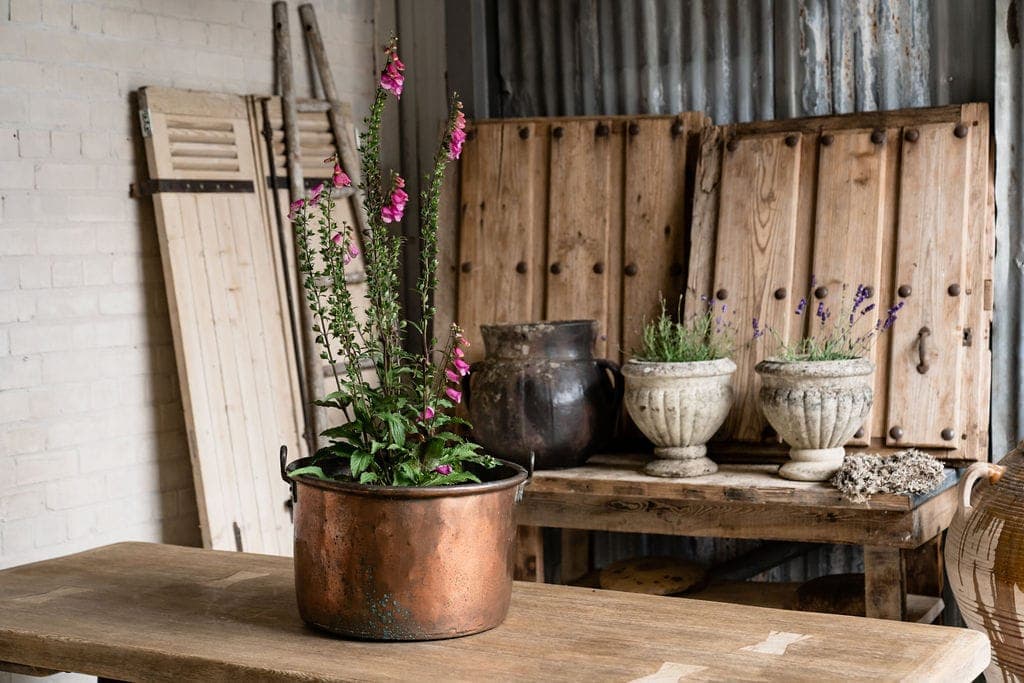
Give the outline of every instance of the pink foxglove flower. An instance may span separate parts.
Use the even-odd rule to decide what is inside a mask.
[[[335,187],[347,187],[351,185],[351,178],[341,169],[340,164],[335,163],[333,174],[333,183]]]
[[[453,349],[453,353],[455,357],[460,358],[464,358],[465,354],[464,350],[459,346],[457,346]]]
[[[459,358],[455,358],[453,361],[453,365],[460,375],[464,376],[469,373],[470,366],[463,359]]]
[[[461,154],[463,145],[466,139],[466,119],[463,110],[463,106],[461,101],[456,103],[457,112],[454,124],[450,134],[448,155],[450,160],[457,160]]]
[[[460,382],[460,375],[454,370],[448,367],[445,371],[446,378],[450,381],[456,383]]]
[[[350,257],[354,258],[358,256],[360,252],[359,248],[353,243],[349,245],[348,250]]]
[[[453,470],[452,466],[448,464],[443,464],[436,467],[433,471],[436,473],[446,476],[451,474]]]
[[[305,199],[298,199],[290,204],[290,208],[288,216],[289,220],[294,221],[299,211],[305,204]]]
[[[401,221],[409,198],[407,193],[402,188],[406,185],[404,180],[400,175],[394,174],[393,185],[390,195],[389,203],[381,208],[381,217],[385,223],[397,222]]]
[[[453,387],[447,387],[445,390],[446,395],[453,401],[456,403],[461,403],[462,392],[457,389]]]
[[[310,194],[310,203],[314,204],[318,202],[321,194],[324,188],[324,183],[320,182],[311,189]]]
[[[418,416],[418,421],[425,422],[430,420],[435,417],[435,410],[431,406],[427,406]]]
[[[341,245],[343,240],[343,236],[339,231],[331,236],[331,241],[336,245]]]
[[[398,99],[401,96],[404,85],[404,76],[402,73],[405,68],[404,63],[398,58],[396,46],[393,44],[388,47],[386,52],[387,58],[387,63],[384,70],[381,75],[380,86],[385,90],[393,93]]]

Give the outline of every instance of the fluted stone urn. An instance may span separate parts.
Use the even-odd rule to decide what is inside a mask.
[[[724,358],[707,361],[683,362],[648,362],[631,360],[622,367],[625,385],[625,406],[630,416],[644,435],[654,443],[656,460],[649,463],[644,470],[649,475],[665,477],[692,477],[717,472],[717,466],[707,455],[706,444],[724,422],[734,399],[732,377],[737,367],[731,359]]]
[[[775,430],[790,447],[790,461],[780,468],[779,473],[784,478],[801,481],[827,481],[842,465],[845,452],[844,446],[864,423],[873,402],[873,379],[874,365],[868,359],[858,358],[847,360],[823,361],[791,361],[772,359],[761,361],[755,369],[763,380],[758,399],[764,416]]]

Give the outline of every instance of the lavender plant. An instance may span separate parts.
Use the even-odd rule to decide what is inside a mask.
[[[906,304],[902,299],[886,309],[884,316],[871,314],[876,311],[876,303],[867,303],[873,294],[871,288],[858,283],[849,311],[834,319],[831,308],[819,301],[808,324],[808,332],[794,343],[786,343],[773,328],[762,325],[756,316],[752,321],[754,341],[769,333],[779,346],[778,356],[784,360],[793,361],[814,361],[849,360],[866,356],[878,336],[891,328],[896,321],[898,313]],[[795,316],[805,316],[809,309],[809,295],[801,298],[794,311]],[[842,311],[845,307],[847,286],[843,285]],[[815,289],[816,281],[812,275],[810,290]]]
[[[711,300],[705,299],[706,308],[703,313],[696,314],[684,321],[682,317],[682,297],[680,297],[675,319],[668,314],[666,301],[661,298],[661,312],[658,318],[645,322],[640,347],[632,352],[634,360],[649,362],[690,362],[712,360],[729,357],[733,352],[735,333],[730,320],[726,317],[728,312],[727,305],[716,306]]]
[[[439,198],[447,164],[459,157],[466,137],[462,103],[453,95],[432,168],[420,197],[419,227],[421,272],[416,288],[423,309],[422,319],[410,322],[402,318],[399,304],[401,259],[404,241],[389,231],[388,224],[402,222],[408,198],[403,177],[394,171],[385,173],[380,164],[381,119],[390,94],[399,99],[404,86],[404,65],[398,57],[395,38],[386,47],[386,60],[360,141],[361,189],[367,227],[362,236],[367,281],[365,320],[360,322],[347,283],[351,262],[360,253],[352,226],[334,218],[335,198],[322,182],[289,207],[296,234],[297,263],[314,321],[313,331],[323,359],[333,367],[335,389],[316,403],[342,412],[346,422],[321,433],[330,443],[316,452],[311,465],[292,471],[292,476],[310,476],[392,486],[436,486],[480,480],[471,466],[492,467],[497,463],[456,432],[469,423],[449,413],[461,399],[460,380],[470,369],[464,358],[468,342],[454,323],[442,344],[432,335],[433,293],[437,285],[437,234]],[[351,179],[334,157],[333,188],[350,187]],[[420,341],[420,352],[408,353],[404,343],[411,327]],[[362,367],[373,367],[372,378],[365,378]]]

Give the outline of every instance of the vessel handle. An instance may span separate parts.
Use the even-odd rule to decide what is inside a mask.
[[[616,406],[620,406],[624,392],[624,381],[619,365],[611,360],[599,358],[594,360],[598,367],[610,373],[614,378],[614,383],[613,387],[614,393],[614,401]]]
[[[960,481],[958,487],[958,496],[961,510],[967,515],[973,508],[970,499],[975,484],[982,476],[987,476],[990,484],[995,484],[1003,476],[1006,467],[986,462],[977,462],[969,466]]]

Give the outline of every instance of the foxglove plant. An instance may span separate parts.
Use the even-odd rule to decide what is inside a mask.
[[[789,361],[816,361],[849,360],[866,356],[877,337],[891,328],[905,303],[902,299],[885,310],[885,315],[871,315],[877,308],[876,303],[867,303],[873,294],[871,288],[858,283],[850,309],[846,314],[833,319],[833,311],[821,300],[811,315],[807,315],[809,310],[809,297],[802,297],[794,310],[794,315],[811,318],[807,333],[794,343],[787,344],[773,328],[762,325],[758,318],[752,318],[753,340],[759,339],[767,334],[771,335],[779,345],[779,358]],[[845,309],[847,286],[843,284],[842,309]],[[810,288],[813,292],[817,282],[812,275]]]
[[[468,343],[459,327],[453,323],[443,344],[431,335],[433,293],[437,285],[437,231],[439,198],[447,164],[460,157],[466,125],[461,103],[453,95],[431,173],[426,178],[420,198],[419,226],[421,271],[416,287],[423,313],[419,321],[406,321],[400,316],[399,296],[402,243],[386,226],[403,221],[408,200],[403,177],[396,172],[383,173],[380,161],[381,119],[390,94],[399,99],[404,86],[404,65],[398,57],[395,38],[386,48],[386,60],[360,141],[361,179],[366,225],[362,238],[366,268],[367,298],[364,322],[356,318],[355,305],[347,285],[347,268],[360,253],[352,226],[334,219],[335,196],[321,184],[289,207],[296,234],[297,261],[315,323],[313,329],[323,359],[332,365],[336,389],[316,404],[340,410],[347,421],[321,433],[330,443],[316,452],[312,465],[294,470],[292,476],[305,475],[392,486],[436,486],[480,480],[467,464],[493,467],[497,462],[455,432],[467,422],[449,413],[461,399],[461,381],[470,369],[464,358]],[[347,187],[353,181],[333,156],[333,188]],[[411,327],[421,346],[419,353],[407,352],[404,342]],[[373,367],[372,379],[364,378],[363,367]]]

